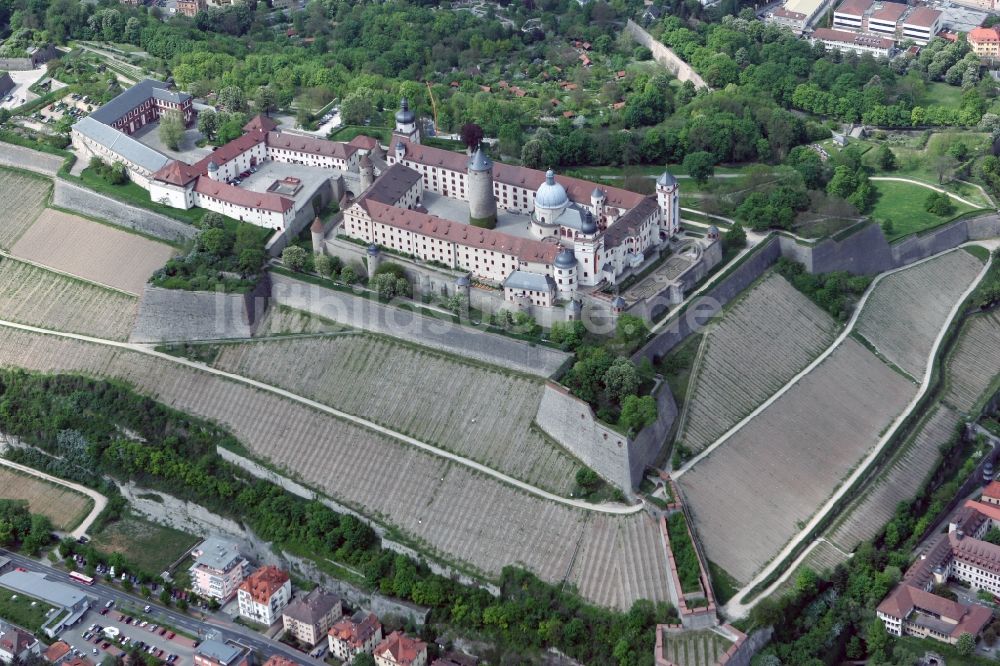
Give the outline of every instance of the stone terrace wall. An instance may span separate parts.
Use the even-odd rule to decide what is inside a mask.
[[[0,165],[15,167],[54,177],[63,164],[64,158],[57,155],[46,153],[7,143],[0,142]],[[0,64],[0,70],[4,69]]]
[[[272,295],[276,303],[309,312],[351,327],[399,338],[414,343],[525,373],[547,377],[555,373],[571,357],[565,352],[474,329],[385,305],[369,299],[303,282],[293,278],[274,273]]]
[[[158,213],[125,203],[62,179],[56,178],[52,202],[57,206],[77,212],[87,216],[102,219],[117,225],[129,228],[173,243],[182,243],[192,239],[197,235],[198,230],[193,226]]]
[[[690,335],[707,325],[721,310],[730,301],[751,284],[776,262],[781,255],[781,246],[777,238],[772,238],[759,247],[739,266],[728,276],[714,285],[705,293],[692,302],[679,316],[675,315],[674,320],[667,323],[664,329],[632,356],[633,360],[637,362],[643,358],[649,358],[654,363]]]
[[[896,266],[891,249],[878,224],[868,223],[862,228],[839,240],[828,238],[813,245],[805,244],[786,236],[780,236],[782,256],[804,264],[809,273],[823,273],[835,271],[847,271],[853,274],[873,274],[883,272]]]
[[[627,24],[626,31],[636,42],[650,49],[655,60],[662,65],[681,82],[692,81],[697,88],[708,88],[707,83],[686,63],[670,49],[655,39],[645,30],[630,19]]]
[[[552,381],[546,383],[535,418],[535,424],[548,435],[608,481],[630,496],[641,481],[643,472],[656,458],[677,415],[676,405],[668,386],[661,382],[656,394],[658,414],[656,422],[641,431],[636,439],[632,440],[597,420],[590,405],[570,394],[568,390]]]
[[[264,315],[268,303],[267,282],[263,280],[256,293],[247,294],[227,294],[220,292],[201,292],[165,289],[146,284],[139,306],[138,316],[130,338],[130,342],[147,343],[174,341],[209,340],[249,338]]]

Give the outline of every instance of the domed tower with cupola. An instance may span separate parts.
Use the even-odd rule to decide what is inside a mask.
[[[662,174],[656,179],[656,192],[658,204],[660,211],[660,228],[669,238],[679,232],[680,228],[679,185],[677,179],[665,169]]]
[[[408,100],[404,97],[401,101],[399,110],[395,115],[395,124],[394,135],[402,136],[414,143],[420,144],[420,133],[417,125],[415,113],[410,110]]]
[[[591,286],[598,282],[598,277],[594,268],[596,264],[596,256],[598,252],[599,238],[599,228],[594,215],[590,210],[584,210],[582,216],[582,223],[574,238],[574,252],[578,261],[578,267],[577,280],[578,284]]]
[[[577,259],[573,250],[564,246],[557,255],[554,262],[554,277],[556,284],[558,298],[570,300],[575,296],[577,287]]]
[[[546,172],[544,181],[539,187],[535,195],[531,227],[534,234],[540,237],[558,236],[558,226],[556,220],[569,205],[570,201],[565,188],[555,180],[555,172],[550,169]]]
[[[470,218],[470,223],[475,226],[492,229],[496,227],[497,219],[497,208],[493,182],[493,163],[479,145],[468,161],[468,194]]]

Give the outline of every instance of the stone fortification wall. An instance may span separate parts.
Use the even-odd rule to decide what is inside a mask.
[[[535,424],[548,435],[608,481],[630,495],[641,481],[643,472],[656,458],[677,415],[676,404],[667,384],[661,383],[655,392],[658,409],[657,421],[644,429],[633,440],[597,420],[589,404],[571,395],[567,389],[553,382],[547,382],[535,418]]]
[[[781,245],[776,237],[766,241],[750,255],[726,277],[717,283],[696,299],[682,312],[672,318],[661,331],[632,356],[635,362],[647,357],[654,362],[665,355],[688,336],[706,326],[721,310],[726,304],[751,284],[776,262],[781,255]]]
[[[158,491],[151,491],[131,483],[116,485],[135,511],[150,520],[204,538],[211,535],[220,535],[237,543],[242,554],[254,562],[263,565],[274,565],[314,582],[339,595],[352,607],[370,610],[380,616],[393,615],[410,618],[420,626],[425,622],[428,610],[424,608],[385,597],[377,593],[371,593],[328,575],[312,562],[276,549],[274,545],[261,539],[246,526],[210,511],[201,506]],[[160,501],[152,499],[149,495],[155,495]]]
[[[873,274],[883,272],[895,267],[891,249],[879,226],[873,223],[868,223],[839,239],[828,238],[813,244],[807,244],[786,236],[780,236],[782,257],[802,263],[810,273],[825,273],[835,271],[847,271],[853,274]]]
[[[12,144],[0,142],[0,165],[15,167],[54,177],[63,164],[64,158],[59,156],[30,149]],[[0,72],[4,69],[0,64]]]
[[[664,67],[681,82],[692,81],[696,88],[708,88],[707,83],[685,62],[670,49],[655,39],[645,30],[630,19],[627,24],[626,31],[636,42],[650,49],[655,60]]]
[[[482,331],[385,305],[369,299],[303,282],[290,277],[273,274],[272,296],[276,303],[309,312],[355,328],[391,336],[440,350],[534,375],[547,377],[555,373],[571,357],[565,352]]]
[[[704,247],[698,260],[672,282],[665,285],[663,289],[654,295],[637,300],[626,311],[630,314],[648,319],[654,319],[666,310],[680,303],[710,271],[722,261],[723,253],[721,242],[715,241]]]
[[[193,226],[147,209],[127,204],[60,178],[56,178],[53,196],[53,203],[60,207],[93,217],[174,243],[182,243],[193,239],[199,231]]]
[[[270,280],[266,276],[258,285],[255,291],[247,294],[227,294],[220,292],[201,292],[165,289],[146,284],[139,306],[139,312],[129,341],[144,343],[174,341],[230,339],[251,337],[256,327],[263,318],[268,304],[270,289]]]
[[[25,58],[0,58],[0,71],[25,71],[35,69],[35,64],[31,58],[23,57]]]

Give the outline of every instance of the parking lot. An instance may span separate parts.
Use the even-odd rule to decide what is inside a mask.
[[[117,656],[130,649],[131,645],[139,645],[142,650],[170,663],[184,665],[192,664],[195,642],[184,636],[177,635],[172,631],[156,624],[157,610],[151,607],[149,612],[131,616],[123,613],[114,608],[99,607],[90,610],[77,625],[65,631],[60,637],[79,655],[85,656],[98,663],[107,655]]]
[[[29,88],[42,78],[46,73],[46,67],[42,66],[33,70],[11,71],[8,72],[16,85],[12,90],[7,93],[0,101],[0,108],[5,108],[10,109],[21,105],[28,101],[37,98],[37,95],[29,91]]]

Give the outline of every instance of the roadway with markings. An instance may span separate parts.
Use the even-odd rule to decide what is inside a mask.
[[[201,620],[112,586],[96,582],[90,586],[83,585],[72,580],[67,573],[30,558],[0,548],[0,554],[10,559],[13,566],[44,574],[48,579],[73,586],[89,596],[98,600],[90,607],[96,612],[103,608],[108,601],[113,601],[116,607],[131,606],[141,609],[150,604],[153,610],[147,615],[155,622],[166,625],[202,640],[212,631],[223,641],[233,641],[260,653],[266,659],[275,655],[280,655],[301,664],[312,666],[325,666],[324,662],[313,658],[282,643],[272,640],[253,630],[236,624],[222,615],[211,615],[206,620]],[[79,631],[79,625],[67,631]]]

